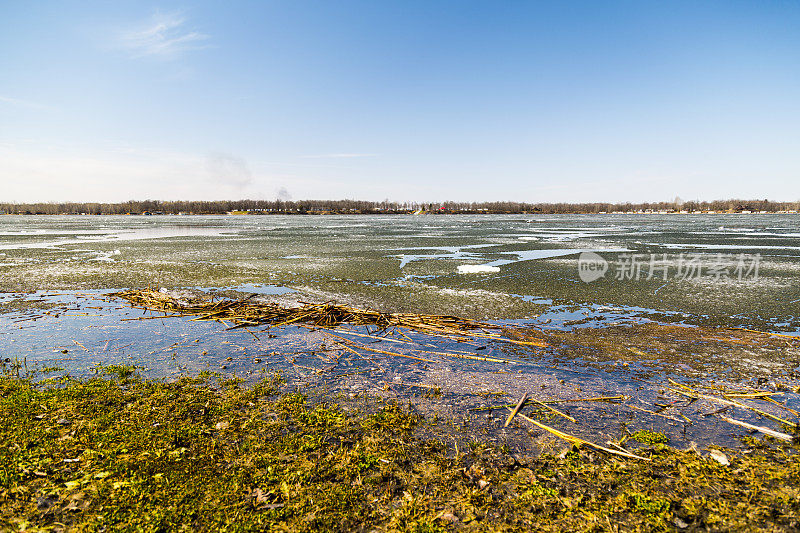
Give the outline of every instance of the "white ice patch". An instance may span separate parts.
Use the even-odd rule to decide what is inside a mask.
[[[644,242],[640,244],[652,246],[658,246],[669,249],[693,249],[716,250],[800,250],[800,246],[789,246],[769,245],[755,244],[751,245],[715,244],[683,243],[666,243]]]
[[[224,236],[237,230],[211,227],[176,226],[178,227],[153,227],[130,229],[101,233],[88,231],[81,235],[77,235],[73,238],[59,238],[59,240],[53,241],[30,243],[19,243],[7,244],[0,242],[0,249],[4,250],[23,249],[39,249],[52,248],[65,245],[80,244],[82,245],[91,242],[125,241],[136,240],[144,240],[181,237],[217,237]]]
[[[107,252],[99,252],[87,251],[90,253],[94,253],[98,255],[90,260],[97,261],[112,262],[115,260],[111,257],[122,255],[119,249]]]
[[[427,250],[444,251],[449,253],[437,254],[401,254],[394,256],[400,260],[400,269],[404,268],[407,264],[413,261],[445,259],[480,259],[480,256],[465,250],[477,249],[482,248],[498,246],[497,244],[478,244],[474,245],[452,246],[440,246],[401,248],[395,250]]]
[[[492,266],[483,264],[485,265],[459,265],[457,268],[458,273],[462,274],[481,273],[495,273],[500,271],[499,267]]]

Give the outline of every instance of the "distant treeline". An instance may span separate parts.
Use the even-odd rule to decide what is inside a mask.
[[[777,202],[766,200],[734,200],[643,203],[530,203],[508,202],[452,202],[432,203],[343,200],[268,201],[263,200],[213,201],[166,201],[147,200],[118,203],[38,203],[26,204],[0,203],[0,214],[88,214],[93,215],[152,214],[329,214],[413,213],[418,212],[445,214],[550,214],[664,212],[797,212],[800,208],[800,202]]]

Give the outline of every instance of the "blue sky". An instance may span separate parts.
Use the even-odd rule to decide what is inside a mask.
[[[310,2],[294,0],[282,2],[0,2],[0,201],[121,201],[130,199],[347,198],[382,200],[646,201],[740,197],[798,201],[800,191],[800,2],[703,2],[345,1]]]

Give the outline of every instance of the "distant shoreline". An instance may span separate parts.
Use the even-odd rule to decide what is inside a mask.
[[[504,214],[527,215],[570,214],[751,214],[800,214],[800,202],[778,202],[766,200],[732,200],[643,203],[532,203],[506,202],[377,202],[353,200],[315,200],[293,201],[274,200],[202,201],[159,201],[151,200],[116,203],[69,202],[59,203],[20,203],[0,202],[0,215],[126,215],[137,216],[160,215],[366,215],[370,214],[427,215],[459,214],[464,215],[493,215]]]
[[[421,213],[407,212],[359,212],[355,213],[341,212],[317,212],[309,211],[305,212],[239,213],[218,213],[214,212],[202,213],[107,213],[33,213],[0,213],[0,216],[84,216],[88,217],[99,216],[167,216],[171,217],[184,216],[194,217],[199,216],[350,216],[389,215],[402,216],[406,215],[425,216],[482,215],[527,215],[531,216],[548,215],[637,215],[645,216],[650,215],[728,215],[732,214],[747,215],[796,215],[800,212],[794,210],[790,211],[763,211],[759,212],[743,211],[734,211],[682,212],[673,211],[669,212],[533,212],[457,212],[453,211],[443,212],[425,212]]]

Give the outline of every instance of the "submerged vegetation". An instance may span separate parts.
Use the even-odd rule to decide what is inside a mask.
[[[280,376],[271,376],[250,387],[206,373],[172,383],[142,379],[129,367],[103,367],[101,375],[90,379],[52,378],[39,383],[12,377],[0,377],[0,529],[6,530],[266,530],[321,531],[332,530],[419,531],[476,530],[610,531],[721,530],[796,530],[800,525],[800,462],[796,458],[798,444],[746,438],[745,450],[682,451],[663,445],[661,435],[645,431],[633,436],[650,446],[635,451],[650,461],[630,460],[582,448],[568,448],[559,454],[529,458],[478,443],[461,450],[437,435],[437,426],[400,404],[367,401],[358,412],[282,390]]]

